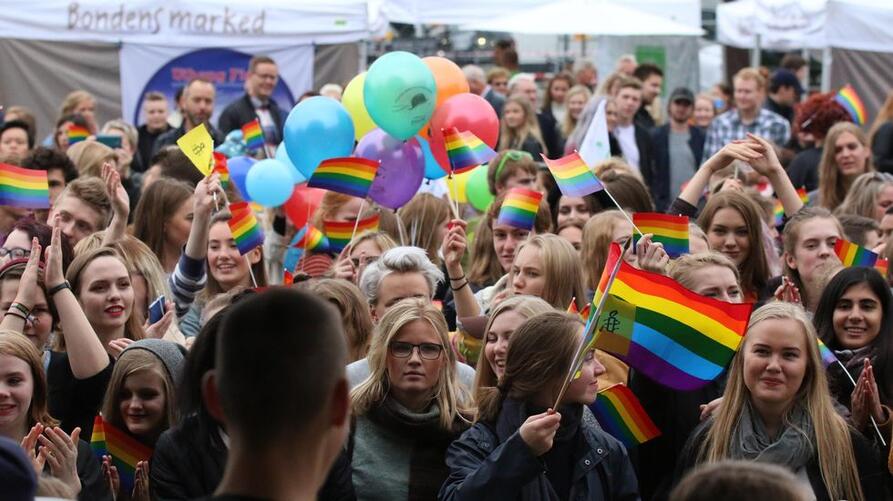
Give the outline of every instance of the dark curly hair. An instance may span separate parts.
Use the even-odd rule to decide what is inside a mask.
[[[35,170],[43,170],[62,169],[66,183],[70,182],[78,177],[78,172],[74,164],[65,153],[52,149],[41,146],[33,149],[29,155],[22,161],[22,167]]]

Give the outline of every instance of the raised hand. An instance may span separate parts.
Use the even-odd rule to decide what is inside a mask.
[[[162,339],[171,325],[175,317],[175,311],[173,303],[170,301],[165,301],[165,312],[161,319],[153,324],[149,324],[149,320],[147,319],[143,326],[147,338],[152,339]]]
[[[25,269],[20,280],[18,290],[15,298],[15,302],[19,303],[31,310],[36,303],[42,299],[43,294],[38,283],[39,264],[41,253],[41,247],[36,236],[31,243],[31,252]]]
[[[553,444],[554,438],[560,424],[561,417],[560,413],[547,411],[547,412],[531,416],[520,426],[519,433],[522,439],[534,455],[538,457],[544,454],[550,450]]]
[[[867,357],[864,362],[863,370],[856,385],[851,396],[851,418],[854,424],[858,429],[863,430],[868,427],[869,417],[873,417],[877,423],[885,420],[883,408],[881,404],[878,390],[873,372],[873,367]]]
[[[45,279],[45,283],[48,289],[56,286],[64,282],[64,278],[62,262],[61,237],[62,238],[60,221],[60,217],[57,213],[53,221],[48,222],[52,227],[51,245],[46,250]]]
[[[107,349],[109,353],[113,358],[117,359],[128,345],[134,342],[134,341],[128,338],[119,338],[110,341],[107,346]]]
[[[43,448],[47,449],[46,460],[50,467],[52,475],[58,478],[71,488],[73,493],[79,493],[81,489],[81,483],[77,471],[77,458],[78,454],[77,447],[80,431],[79,427],[75,428],[70,436],[59,427],[45,429],[44,433],[37,438]]]
[[[754,134],[748,133],[748,138],[745,144],[752,148],[752,149],[761,153],[760,157],[747,162],[759,173],[764,176],[769,176],[784,170],[778,158],[774,146],[767,140]]]
[[[643,270],[661,274],[666,274],[666,268],[670,258],[664,248],[662,243],[652,241],[653,235],[649,233],[641,237],[637,242],[635,247],[636,261],[639,268]]]
[[[113,465],[111,456],[107,455],[103,455],[102,468],[103,475],[109,487],[109,489],[115,499],[119,498],[120,478],[116,466]]]
[[[126,222],[130,209],[130,202],[129,197],[121,182],[120,175],[111,162],[105,162],[102,167],[102,178],[105,183],[108,194],[110,198],[115,216],[121,218]]]
[[[21,445],[24,450],[31,461],[33,467],[37,475],[41,475],[45,467],[47,450],[43,449],[37,450],[38,438],[43,432],[44,428],[42,424],[36,423],[31,429],[27,435],[22,440]]]
[[[226,199],[225,194],[221,186],[218,173],[214,173],[198,182],[194,191],[194,202],[193,206],[194,216],[204,218],[209,218],[212,213],[220,208],[226,206]]]
[[[466,234],[467,222],[460,219],[454,219],[449,222],[449,229],[447,234],[442,243],[442,250],[446,267],[449,272],[451,268],[461,272],[461,261],[465,254],[467,247],[467,236]]]
[[[139,461],[136,468],[134,486],[131,499],[133,501],[150,501],[149,488],[149,461]]]

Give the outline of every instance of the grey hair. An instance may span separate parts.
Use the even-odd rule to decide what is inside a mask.
[[[470,64],[462,67],[463,73],[467,80],[474,81],[482,83],[486,83],[486,76],[483,70],[480,66]]]
[[[362,274],[359,286],[370,305],[376,304],[379,294],[379,287],[384,278],[392,273],[409,273],[416,272],[422,274],[428,284],[431,297],[436,289],[436,284],[444,280],[443,272],[429,260],[424,250],[417,247],[401,246],[390,249],[382,254],[378,260],[368,265]]]
[[[516,73],[508,82],[508,90],[510,95],[513,91],[519,81],[526,80],[535,83],[537,82],[533,74],[527,73]]]

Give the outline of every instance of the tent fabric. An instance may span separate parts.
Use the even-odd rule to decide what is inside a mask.
[[[437,24],[460,25],[476,22],[478,20],[504,16],[508,13],[544,4],[549,0],[455,0],[448,2],[437,0],[371,0],[370,5],[370,10],[380,14],[390,22],[413,24]]]
[[[725,45],[741,48],[754,48],[756,35],[760,35],[760,46],[765,49],[778,50],[789,50],[805,48],[824,48],[827,44],[825,35],[826,13],[826,0],[739,0],[734,2],[720,3],[716,8],[717,41]]]
[[[890,28],[893,24],[893,3],[889,0],[829,0],[827,17],[828,21],[826,32],[828,45],[835,48],[852,49],[860,51],[893,52],[893,32]]]

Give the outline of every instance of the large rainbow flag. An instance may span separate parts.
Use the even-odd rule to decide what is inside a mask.
[[[347,157],[343,158],[332,158],[321,162],[308,181],[308,186],[337,192],[359,198],[366,198],[373,182],[380,164],[379,161],[358,157]]]
[[[570,154],[555,160],[548,159],[545,155],[541,155],[545,163],[551,172],[563,195],[571,197],[582,197],[603,190],[604,186],[586,164],[575,150]]]
[[[335,253],[341,252],[350,242],[353,237],[367,231],[378,231],[380,219],[380,215],[376,213],[371,216],[360,220],[359,223],[354,222],[328,221],[323,222],[325,236],[328,238],[328,243],[329,251]],[[353,230],[356,225],[356,231]]]
[[[621,384],[617,384],[600,391],[596,399],[589,407],[604,430],[619,440],[628,448],[643,443],[661,435],[660,431],[649,417],[636,397],[629,388]]]
[[[496,152],[492,149],[471,131],[464,131],[460,132],[457,128],[451,127],[443,132],[446,152],[450,163],[450,167],[453,174],[461,173],[472,169],[487,162],[496,156]]]
[[[598,304],[602,294],[609,294],[604,309],[597,319],[594,347],[613,354],[654,381],[677,390],[694,390],[719,376],[726,368],[742,341],[753,305],[749,303],[734,304],[699,295],[683,287],[677,282],[665,276],[637,269],[621,260],[619,271],[609,291],[605,290],[607,279],[604,273],[592,304]],[[612,269],[621,257],[621,247],[612,242],[606,269]]]
[[[264,235],[251,207],[247,202],[239,202],[228,205],[231,213],[231,217],[228,221],[229,226],[239,252],[243,255],[249,252],[255,248],[263,245]]]
[[[50,207],[48,186],[47,171],[43,170],[33,170],[6,164],[0,164],[0,205],[12,206],[21,208],[40,209]]]
[[[668,255],[673,259],[689,252],[689,218],[685,216],[677,216],[660,213],[638,213],[633,213],[633,223],[644,234],[653,233],[652,241],[661,243]],[[638,241],[638,234],[634,234],[634,239]]]
[[[153,449],[143,444],[125,432],[113,426],[104,420],[101,416],[96,415],[90,442],[91,448],[101,464],[104,455],[112,456],[112,464],[116,467],[120,480],[122,491],[130,493],[133,488],[137,463],[141,461],[147,461],[152,457]]]
[[[848,112],[853,120],[857,125],[862,126],[867,122],[867,112],[863,102],[856,92],[852,85],[848,84],[839,90],[834,99]]]

